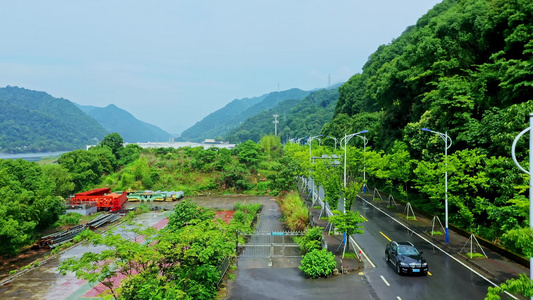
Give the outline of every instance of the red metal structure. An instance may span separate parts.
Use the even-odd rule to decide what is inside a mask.
[[[71,205],[77,205],[91,203],[96,203],[98,211],[116,211],[122,209],[123,204],[127,201],[127,193],[123,191],[121,195],[115,193],[111,193],[110,188],[100,188],[92,190],[83,192],[75,194],[75,196],[70,199]]]

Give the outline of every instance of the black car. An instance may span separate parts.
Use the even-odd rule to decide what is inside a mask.
[[[396,272],[399,274],[405,273],[408,274],[414,274],[427,275],[428,271],[428,264],[426,260],[420,255],[424,252],[419,252],[412,243],[408,242],[401,242],[391,241],[387,246],[385,250],[385,258],[388,262],[390,261],[396,268]]]

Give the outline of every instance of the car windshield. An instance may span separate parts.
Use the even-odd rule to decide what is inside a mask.
[[[416,248],[409,246],[402,245],[398,247],[398,254],[401,255],[417,255],[419,254]]]

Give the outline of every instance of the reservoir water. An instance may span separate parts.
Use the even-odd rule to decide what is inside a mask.
[[[22,153],[12,154],[0,153],[0,159],[11,159],[15,160],[17,159],[21,159],[29,161],[35,161],[33,162],[40,161],[43,157],[58,156],[59,156],[64,153],[69,152],[67,151],[58,151],[57,152],[53,152],[31,153]]]

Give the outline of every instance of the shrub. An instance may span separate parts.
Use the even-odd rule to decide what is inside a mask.
[[[330,252],[325,249],[320,250],[314,250],[304,255],[301,264],[299,268],[309,277],[312,278],[326,277],[332,274],[333,270],[336,268],[337,264],[335,260],[335,256]]]
[[[70,226],[74,226],[78,225],[82,216],[81,214],[77,213],[68,213],[63,215],[59,216],[59,220],[53,225],[53,227],[57,227],[66,225]]]
[[[296,242],[300,245],[300,249],[304,254],[307,253],[311,252],[314,250],[320,250],[321,248],[322,236],[323,228],[321,227],[314,227],[314,228],[307,230],[307,231],[304,236],[300,237],[296,237],[294,238]]]

